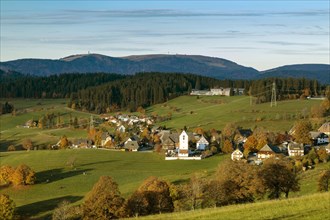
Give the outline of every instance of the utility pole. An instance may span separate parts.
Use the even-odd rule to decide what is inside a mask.
[[[273,107],[273,106],[277,106],[276,99],[276,87],[275,80],[272,85],[272,91],[271,98],[271,102],[270,106]]]
[[[94,126],[93,115],[91,115],[90,118],[90,128],[91,130]]]

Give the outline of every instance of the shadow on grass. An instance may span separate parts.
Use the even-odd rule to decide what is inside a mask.
[[[52,199],[37,202],[18,207],[17,209],[17,213],[21,218],[22,219],[29,219],[34,216],[36,216],[48,211],[54,210],[59,204],[60,203],[65,200],[71,203],[77,202],[83,198],[82,196],[65,196]],[[51,219],[51,214],[46,212],[45,216],[41,217],[41,219]]]
[[[120,161],[118,160],[109,160],[105,161],[100,161],[89,163],[79,164],[78,162],[77,166],[79,167],[92,165],[101,164],[105,164]]]
[[[38,183],[48,183],[53,182],[67,178],[68,178],[79,175],[83,175],[88,174],[89,170],[90,171],[94,169],[74,169],[68,170],[61,168],[56,168],[58,169],[54,169],[43,171],[36,173],[37,184]]]

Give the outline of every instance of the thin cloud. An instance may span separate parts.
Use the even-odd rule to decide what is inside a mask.
[[[280,46],[315,46],[319,44],[311,43],[300,43],[296,42],[282,41],[261,41],[258,43],[268,44]]]

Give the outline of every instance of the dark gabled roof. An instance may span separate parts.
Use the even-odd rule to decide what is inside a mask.
[[[174,145],[175,143],[172,139],[168,138],[167,139],[163,141],[163,145]]]
[[[238,129],[239,134],[244,137],[248,137],[252,135],[252,133],[253,133],[251,129]]]

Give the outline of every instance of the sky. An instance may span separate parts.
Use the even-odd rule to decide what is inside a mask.
[[[261,70],[268,69],[284,65],[306,63],[330,63],[330,0],[291,0],[258,0],[254,1],[246,0],[235,0],[227,1],[223,0],[203,1],[176,0],[116,1],[107,0],[100,1],[76,0],[71,1],[59,0],[54,1],[42,0],[33,1],[25,0],[1,0],[0,53],[0,60],[4,61],[27,58],[57,59],[76,54],[96,53],[116,57],[149,54],[178,54],[201,55],[224,58],[245,66],[249,66]]]

